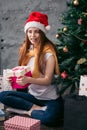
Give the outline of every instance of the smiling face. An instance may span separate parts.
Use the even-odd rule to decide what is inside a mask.
[[[30,27],[28,30],[28,35],[29,41],[30,41],[32,45],[34,45],[35,48],[40,42],[40,30],[38,28],[34,27]]]

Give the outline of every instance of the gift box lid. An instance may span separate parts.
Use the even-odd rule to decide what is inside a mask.
[[[6,127],[10,128],[14,128],[16,130],[16,129],[19,130],[40,130],[40,120],[34,119],[27,117],[17,116],[15,116],[5,121],[4,122],[5,129]]]

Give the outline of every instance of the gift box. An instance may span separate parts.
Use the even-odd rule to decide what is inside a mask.
[[[6,69],[5,70],[4,68],[3,73],[2,85],[2,89],[5,91],[9,91],[12,90],[12,89],[10,82],[6,79],[8,78],[7,75],[7,71],[10,71]]]
[[[40,120],[33,119],[28,117],[16,116],[13,117],[5,121],[4,122],[4,126],[5,130],[40,130]]]
[[[15,77],[13,76],[18,77],[24,76],[27,72],[31,71],[30,70],[30,67],[28,66],[17,66],[11,69],[7,69],[3,70],[3,76],[4,74],[7,78],[11,77]]]
[[[81,76],[80,79],[79,94],[79,95],[83,95],[87,96],[87,75],[83,75],[85,76]]]
[[[24,76],[26,73],[30,71],[30,67],[28,66],[19,66],[12,68],[12,72],[13,72],[11,77],[11,73],[9,73],[11,78],[12,77],[14,77],[12,76],[19,77]]]
[[[4,81],[3,84],[5,85],[3,86],[8,86],[4,88],[6,89],[4,90],[6,90],[7,87],[8,87],[14,89],[18,89],[16,88],[21,89],[23,89],[29,86],[30,84],[31,83],[25,84],[27,85],[22,86],[16,83],[16,79],[19,78],[20,78],[25,75],[28,76],[32,77],[32,76],[29,66],[19,66],[15,67],[11,69],[9,69],[3,70],[3,75],[4,79],[3,77]],[[12,79],[12,83],[10,85],[9,81],[5,80],[10,77]]]

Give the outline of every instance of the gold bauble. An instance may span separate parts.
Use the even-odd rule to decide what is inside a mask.
[[[67,26],[66,28],[65,26],[63,29],[64,32],[67,32],[68,30]]]
[[[77,62],[77,64],[82,64],[87,61],[87,59],[85,58],[80,58]]]
[[[78,0],[74,0],[74,5],[76,6],[80,5],[79,4]]]

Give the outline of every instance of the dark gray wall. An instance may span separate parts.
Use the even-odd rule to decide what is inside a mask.
[[[31,13],[33,11],[40,11],[45,13],[48,14],[49,20],[49,24],[51,25],[51,29],[47,35],[47,37],[55,43],[56,41],[56,37],[57,27],[58,29],[61,25],[59,22],[59,16],[65,9],[66,11],[66,1],[64,0],[0,0],[0,70],[3,69],[7,68],[11,68],[17,65],[18,57],[18,48],[24,39],[25,34],[24,33],[24,23],[30,12]]]

